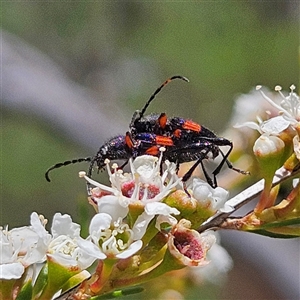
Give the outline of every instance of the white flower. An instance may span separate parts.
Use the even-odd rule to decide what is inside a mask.
[[[234,125],[235,128],[247,127],[258,130],[259,134],[272,135],[278,135],[288,128],[290,125],[296,129],[296,127],[300,120],[300,105],[299,96],[294,92],[295,86],[293,85],[290,87],[291,91],[286,97],[282,94],[280,86],[276,86],[274,90],[278,91],[282,99],[283,99],[279,105],[277,99],[275,101],[270,98],[261,90],[261,86],[257,86],[256,90],[259,90],[264,99],[273,107],[279,111],[280,116],[273,117],[268,120],[264,121],[257,117],[258,123],[248,121],[241,124]]]
[[[133,162],[132,158],[128,161],[132,172],[124,174],[122,170],[117,170],[117,164],[113,164],[112,168],[116,171],[111,171],[108,160],[106,161],[107,165],[107,169],[112,187],[108,187],[91,179],[86,176],[85,172],[80,172],[80,177],[84,177],[90,184],[96,187],[96,189],[91,190],[91,195],[94,201],[99,205],[104,197],[103,192],[105,192],[115,196],[120,206],[125,207],[134,202],[139,201],[143,203],[162,201],[181,181],[176,174],[176,165],[167,161],[165,163],[165,169],[162,175],[160,175],[160,168],[162,161],[162,150],[159,159],[150,155],[139,156]],[[103,212],[100,208],[98,212]]]
[[[156,217],[156,227],[159,231],[162,223],[167,223],[173,225],[178,222],[171,214],[180,214],[178,210],[170,207],[166,204],[161,202],[168,194],[172,192],[181,181],[176,174],[176,165],[167,161],[161,176],[162,153],[165,149],[161,148],[161,153],[159,158],[149,155],[145,155],[129,160],[130,173],[124,173],[115,163],[110,167],[108,159],[106,161],[108,174],[111,182],[111,188],[103,185],[87,177],[84,172],[80,172],[80,177],[84,177],[91,185],[96,186],[90,192],[91,199],[96,203],[98,213],[93,219],[90,226],[90,234],[87,240],[80,239],[80,245],[85,248],[90,255],[99,259],[111,258],[112,257],[121,259],[126,258],[136,253],[142,246],[142,239],[151,220]],[[140,211],[132,228],[124,222],[125,218],[129,213],[129,209]]]
[[[70,267],[71,266],[77,266],[82,269],[84,269],[88,267],[94,262],[95,258],[88,256],[85,251],[78,246],[77,240],[80,239],[80,225],[73,222],[69,215],[63,215],[60,213],[56,213],[54,216],[52,225],[51,232],[53,236],[51,241],[48,246],[47,256],[52,258],[58,263],[64,266]]]
[[[159,184],[161,183],[159,179],[160,173],[161,155],[159,160],[156,156],[146,155],[147,156],[142,155],[144,156],[138,156],[134,161],[134,163],[131,159],[130,162],[131,173],[134,174],[139,177],[141,182],[151,184],[155,183]]]
[[[242,124],[237,124],[233,126],[236,128],[249,127],[249,128],[257,130],[260,134],[273,135],[278,135],[283,131],[289,127],[290,123],[290,122],[286,120],[283,116],[277,116],[265,121],[263,121],[258,118],[258,124],[254,122],[246,122]]]
[[[144,211],[137,219],[133,227],[133,233],[134,231],[136,237],[141,239],[144,235],[146,231],[148,225],[153,218],[157,215],[158,215],[156,222],[156,227],[159,231],[160,229],[160,225],[163,223],[167,223],[171,225],[173,225],[177,224],[177,219],[170,214],[177,215],[181,213],[175,208],[173,208],[164,203],[157,202],[153,202],[151,203],[147,203],[145,206]]]
[[[258,89],[266,101],[267,100],[273,107],[277,108],[282,116],[293,125],[297,124],[300,120],[300,103],[299,96],[294,92],[295,86],[293,85],[290,87],[291,91],[288,96],[284,96],[282,92],[281,91],[282,88],[280,86],[276,86],[274,90],[278,91],[282,98],[280,105],[279,105],[271,99],[264,94],[265,93],[261,91],[261,86],[257,86],[257,91]]]
[[[180,264],[187,266],[203,266],[209,263],[206,259],[206,255],[209,250],[215,242],[216,240],[215,236],[206,232],[201,234],[197,231],[190,228],[191,224],[189,220],[181,219],[172,229],[169,234],[168,243],[168,248],[173,257],[175,257]]]
[[[142,241],[136,237],[134,233],[127,224],[122,221],[122,218],[120,218],[116,221],[113,220],[111,216],[105,213],[97,213],[93,218],[90,224],[89,231],[90,235],[86,240],[82,239],[79,239],[78,242],[88,255],[99,259],[112,258],[116,258],[123,259],[131,256],[141,249],[142,245]]]
[[[214,211],[220,210],[225,211],[227,210],[226,203],[228,199],[229,195],[228,191],[220,187],[213,188],[206,182],[196,177],[194,177],[193,179],[192,177],[192,182],[188,185],[188,189],[191,194],[201,205],[202,206],[207,207]]]
[[[98,211],[102,213],[106,213],[110,215],[114,221],[121,217],[122,219],[127,215],[129,211],[128,206],[128,202],[126,201],[120,201],[120,197],[124,199],[122,196],[118,197],[113,195],[106,195],[97,200],[98,210]]]
[[[1,229],[0,234],[0,247],[1,251],[0,262],[0,279],[16,279],[21,277],[26,268],[35,263],[44,261],[47,248],[47,244],[51,238],[45,229],[41,219],[36,213],[32,213],[31,218],[31,226],[26,226],[10,230],[6,229]]]
[[[17,279],[21,277],[25,270],[25,268],[23,264],[19,261],[18,260],[19,249],[14,250],[14,246],[13,243],[10,239],[8,231],[6,230],[1,229],[0,234],[0,247],[1,251],[0,262],[0,279],[7,279],[5,280],[13,279]]]
[[[231,120],[232,125],[237,124],[239,124],[246,121],[253,120],[257,114],[267,109],[267,106],[265,106],[261,105],[261,101],[259,97],[257,97],[257,91],[253,88],[249,93],[245,94],[242,94],[238,96],[234,103],[232,119]]]

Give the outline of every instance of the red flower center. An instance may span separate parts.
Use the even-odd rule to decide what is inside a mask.
[[[150,199],[154,198],[154,197],[160,193],[160,191],[159,187],[150,184],[150,185],[145,186],[145,184],[143,184],[140,186],[139,193],[139,199],[140,201],[143,197],[146,189],[147,189],[147,198]],[[136,187],[134,180],[129,182],[127,182],[122,185],[121,190],[123,195],[130,198],[133,194]]]
[[[177,232],[176,234],[175,232],[174,244],[180,253],[192,260],[198,260],[202,259],[204,255],[202,247],[200,243],[193,235],[186,232]]]

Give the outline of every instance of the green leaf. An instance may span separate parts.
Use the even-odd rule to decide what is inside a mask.
[[[19,293],[18,294],[16,298],[16,300],[27,300],[32,299],[33,288],[32,285],[32,280],[28,280],[23,286]]]
[[[33,296],[39,295],[42,290],[43,290],[47,283],[48,279],[48,266],[46,263],[44,266],[39,273],[39,274],[33,288]]]
[[[140,293],[144,291],[144,288],[140,287],[132,287],[134,288],[130,288],[122,290],[117,290],[113,292],[105,294],[106,295],[96,296],[91,298],[91,300],[100,300],[113,299],[126,296],[135,294]]]
[[[274,238],[296,238],[300,236],[300,228],[296,228],[290,227],[292,228],[286,227],[281,227],[283,228],[279,228],[267,230],[262,229],[254,230],[249,230],[249,232],[250,232],[266,236]]]
[[[62,288],[62,292],[64,292],[70,290],[75,287],[79,285],[85,280],[91,277],[90,273],[87,271],[85,270],[81,272],[70,278]]]
[[[67,281],[73,276],[79,273],[80,269],[77,267],[67,267],[59,264],[53,259],[48,257],[47,264],[47,277],[46,284],[43,288],[42,292],[39,296],[43,299],[51,299],[56,292],[60,290]]]
[[[279,227],[283,227],[291,225],[295,225],[300,224],[300,217],[298,218],[288,219],[280,221],[279,221],[274,222],[266,223],[260,226],[261,229],[275,228]],[[300,227],[299,230],[300,232]]]

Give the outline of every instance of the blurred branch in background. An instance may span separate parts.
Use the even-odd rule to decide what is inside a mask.
[[[3,121],[2,136],[2,152],[1,169],[2,173],[1,208],[1,224],[5,224],[9,221],[12,226],[15,222],[24,223],[35,205],[37,211],[45,211],[48,219],[57,209],[75,215],[79,207],[79,197],[85,193],[75,181],[79,179],[76,173],[71,176],[63,171],[58,175],[54,184],[47,184],[44,177],[45,170],[51,165],[59,161],[84,156],[93,155],[104,141],[114,135],[124,131],[126,117],[110,101],[106,101],[87,88],[71,80],[58,65],[47,56],[18,37],[8,32],[3,30],[1,36],[1,116]],[[17,217],[15,212],[20,212],[21,208],[23,215]],[[65,186],[73,186],[71,190],[66,190]]]
[[[2,57],[3,77],[2,88],[3,98],[2,103],[7,109],[16,110],[31,114],[49,124],[51,128],[65,134],[69,139],[73,139],[80,144],[92,149],[98,148],[102,139],[111,137],[113,131],[123,132],[127,124],[121,124],[120,120],[113,115],[113,108],[109,109],[103,107],[89,91],[68,79],[60,68],[46,56],[37,50],[31,47],[16,37],[6,32],[2,32]],[[299,241],[293,240],[283,242],[249,234],[222,232],[223,242],[234,256],[241,257],[248,263],[238,262],[236,267],[250,284],[253,280],[246,275],[258,276],[265,279],[281,293],[278,299],[296,299],[299,295],[299,267],[290,260],[290,256],[296,257],[299,252]],[[245,293],[226,286],[226,290],[222,294],[229,299]],[[255,265],[256,275],[249,270]],[[278,265],[274,266],[273,261],[278,261]],[[256,253],[255,249],[262,249]],[[248,270],[243,270],[245,265]],[[236,282],[231,284],[236,287]],[[286,255],[288,249],[290,255]],[[274,258],[269,259],[270,255]]]
[[[98,99],[88,89],[77,84],[71,81],[57,65],[49,58],[38,50],[28,45],[23,41],[15,36],[3,30],[2,32],[2,105],[8,109],[17,110],[23,113],[32,114],[47,123],[51,129],[54,129],[88,148],[95,150],[107,139],[115,132],[116,134],[124,131],[124,127],[128,125],[115,115],[115,108]]]
[[[48,127],[51,133],[41,134],[34,131],[12,137],[16,140],[3,139],[8,148],[2,158],[3,191],[1,195],[2,225],[15,222],[19,225],[27,222],[31,211],[35,210],[51,219],[54,211],[69,212],[76,215],[77,195],[85,192],[84,182],[78,184],[77,171],[87,166],[57,171],[52,184],[48,184],[43,177],[44,172],[51,164],[85,154],[93,155],[106,139],[127,129],[133,110],[141,107],[158,84],[168,76],[179,73],[191,79],[189,100],[185,102],[186,90],[181,90],[182,84],[177,92],[161,101],[157,101],[152,111],[178,115],[189,118],[215,129],[223,130],[228,118],[234,93],[246,92],[259,82],[272,88],[277,83],[287,87],[297,78],[298,67],[296,63],[299,27],[298,23],[299,3],[295,1],[250,2],[198,3],[160,3],[156,6],[151,3],[122,2],[121,6],[105,5],[101,2],[7,3],[7,15],[1,36],[2,43],[1,56],[2,66],[1,105],[6,114],[15,115],[20,128],[27,115],[37,121],[39,127]],[[244,233],[227,231],[222,233],[222,243],[234,258],[235,268],[229,275],[229,281],[222,289],[220,299],[299,299],[299,264],[294,264],[300,252],[299,240],[277,240]],[[31,136],[48,141],[41,146]],[[31,143],[31,148],[23,144],[22,135]],[[145,61],[141,64],[137,63],[139,56]],[[251,202],[244,210],[253,209]],[[146,86],[145,98],[140,96]],[[51,56],[59,65],[46,56]],[[60,133],[65,140],[59,140]],[[158,65],[163,71],[161,75]]]

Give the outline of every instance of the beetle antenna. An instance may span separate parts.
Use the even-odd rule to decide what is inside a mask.
[[[93,159],[91,157],[87,157],[85,158],[80,158],[67,161],[60,163],[58,163],[51,167],[46,171],[45,176],[46,180],[49,182],[51,181],[49,177],[49,172],[55,169],[72,164],[83,162],[89,162]]]
[[[175,79],[180,79],[184,81],[189,82],[189,81],[186,77],[178,75],[176,75],[169,78],[158,88],[155,91],[151,96],[144,106],[142,110],[139,112],[139,116],[135,119],[137,113],[136,111],[133,117],[132,124],[133,122],[134,121],[139,121],[143,116],[151,102],[153,101],[156,96],[162,89],[165,86],[170,82]]]

